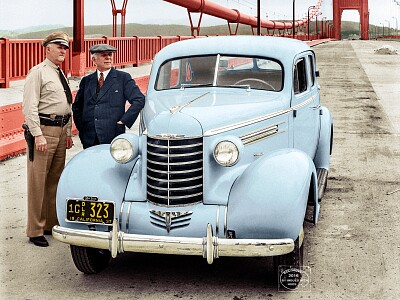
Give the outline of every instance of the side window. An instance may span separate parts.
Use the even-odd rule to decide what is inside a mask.
[[[313,57],[314,56],[310,55],[308,57],[309,69],[308,67],[310,78],[310,85],[313,86],[314,86],[315,80],[315,73]]]
[[[294,93],[297,94],[301,93],[307,90],[307,79],[306,66],[306,62],[305,58],[300,58],[296,63],[294,70],[294,81],[293,83]]]

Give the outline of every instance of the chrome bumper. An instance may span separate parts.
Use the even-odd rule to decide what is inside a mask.
[[[117,253],[130,252],[168,254],[191,255],[200,255],[207,259],[208,264],[212,264],[215,258],[224,256],[239,257],[261,257],[281,255],[294,251],[294,241],[291,239],[231,239],[219,238],[212,235],[212,226],[208,223],[207,230],[207,236],[202,238],[177,237],[127,234],[118,230],[118,222],[114,220],[112,232],[105,232],[70,229],[65,227],[55,226],[52,231],[53,239],[69,244],[78,246],[109,250],[115,259]]]

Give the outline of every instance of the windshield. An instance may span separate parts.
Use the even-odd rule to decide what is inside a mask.
[[[266,58],[238,56],[232,56],[214,55],[212,56],[202,56],[178,58],[165,63],[160,67],[155,87],[157,90],[182,89],[209,86],[224,87],[232,87],[273,91],[278,91],[282,90],[283,84],[283,73],[282,66],[276,61]]]

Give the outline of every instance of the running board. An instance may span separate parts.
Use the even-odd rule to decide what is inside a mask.
[[[318,201],[322,201],[321,200],[324,194],[327,183],[328,175],[328,170],[323,168],[318,168],[317,171],[318,189]]]

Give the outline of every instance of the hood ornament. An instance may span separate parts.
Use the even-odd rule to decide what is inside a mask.
[[[188,106],[196,101],[210,93],[211,92],[208,92],[204,94],[186,103],[179,106],[174,106],[170,108],[170,113],[173,114],[179,111],[185,107]]]

